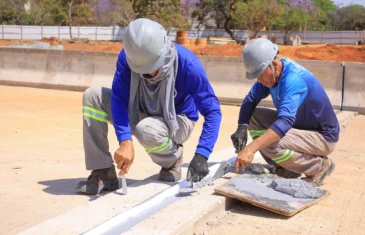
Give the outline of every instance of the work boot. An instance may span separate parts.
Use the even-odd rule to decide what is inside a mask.
[[[267,163],[271,166],[272,166],[269,173],[274,174],[280,177],[287,178],[285,179],[297,178],[301,176],[301,174],[293,172],[282,167],[276,163],[271,159],[267,157],[263,154],[261,153],[262,156]]]
[[[300,173],[296,173],[279,166],[276,170],[275,173],[277,176],[282,177],[288,179],[297,178],[301,176],[301,174]]]
[[[169,168],[161,168],[158,179],[159,181],[168,182],[175,182],[180,180],[181,178],[181,166],[183,162],[183,156],[181,155],[173,165]]]
[[[87,180],[88,181],[82,181],[78,183],[77,187],[77,191],[84,193],[93,195],[97,195],[102,191],[114,191],[118,189],[119,188],[119,184],[118,180],[114,166],[110,167],[111,168],[93,170]]]
[[[324,179],[328,176],[334,171],[335,167],[335,166],[334,162],[327,157],[323,157],[323,167],[321,171],[317,174],[313,176],[307,176],[307,178],[305,180],[310,183],[315,187],[319,187],[319,186],[323,185]]]

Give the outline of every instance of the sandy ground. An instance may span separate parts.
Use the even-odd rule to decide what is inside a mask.
[[[0,177],[4,183],[0,190],[0,234],[13,234],[55,217],[72,209],[88,203],[94,198],[75,193],[75,187],[78,181],[87,177],[89,173],[84,167],[82,139],[81,93],[75,92],[0,86]],[[341,139],[336,150],[331,156],[336,164],[336,169],[323,187],[332,193],[328,198],[316,205],[290,218],[282,217],[271,212],[243,203],[239,203],[229,211],[222,214],[212,221],[214,226],[205,226],[196,231],[196,234],[262,234],[284,233],[289,234],[363,234],[365,227],[365,141],[365,116],[360,116],[350,122],[346,129],[342,130]],[[128,177],[129,184],[156,174],[160,168],[153,163],[140,145],[136,143],[136,158]],[[235,130],[239,107],[229,106],[222,106],[223,118],[220,135],[215,150],[217,151],[231,146],[229,135]],[[185,167],[192,157],[203,123],[201,117],[191,138],[186,144],[184,157]],[[118,147],[113,131],[110,127],[111,153]]]
[[[93,198],[75,193],[75,187],[78,181],[85,179],[90,173],[85,170],[82,140],[82,116],[81,103],[82,93],[76,92],[0,86],[0,175],[3,185],[0,189],[0,234],[13,234],[57,216],[91,201]],[[129,184],[146,178],[158,173],[159,167],[153,163],[135,139],[135,146],[136,156],[128,177]],[[230,135],[235,131],[238,115],[238,107],[228,106],[221,106],[224,116],[220,134],[215,150],[217,151],[231,146]],[[202,127],[203,118],[199,119],[192,137],[187,141],[184,153],[185,168],[193,156]],[[117,143],[114,131],[109,124],[110,150],[113,154],[117,147]]]
[[[326,181],[324,188],[330,191],[330,196],[318,204],[311,207],[290,218],[278,215],[272,212],[241,202],[240,202],[230,210],[221,214],[214,219],[212,227],[206,224],[194,234],[207,234],[211,235],[220,234],[326,234],[364,234],[365,228],[365,141],[365,116],[360,116],[351,121],[346,128],[342,130],[339,143],[335,152],[330,156],[336,164],[336,168],[334,172]]]
[[[279,46],[280,53],[279,57],[288,57],[292,59],[305,60],[317,60],[336,61],[359,62],[365,62],[365,46],[323,44],[321,45],[307,45],[292,47],[294,46]],[[110,52],[120,52],[123,46],[121,42],[98,41],[89,41],[87,44],[82,41],[77,41],[74,43],[69,43],[69,41],[65,40],[60,41],[55,38],[45,38],[39,41],[51,43],[53,47],[60,44],[64,46],[65,50],[99,51]],[[206,47],[198,47],[191,45],[185,45],[197,55],[208,56],[228,56],[239,57],[241,54],[243,46],[239,45],[210,45]],[[37,41],[21,40],[0,40],[0,46],[5,46],[13,44],[26,43],[31,44]]]

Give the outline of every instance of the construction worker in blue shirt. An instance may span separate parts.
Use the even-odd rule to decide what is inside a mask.
[[[297,63],[287,58],[277,59],[278,46],[266,39],[260,38],[249,41],[245,46],[242,53],[243,62],[247,71],[246,75],[247,79],[257,79],[250,91],[243,101],[240,111],[237,130],[231,137],[234,146],[238,154],[235,165],[236,172],[245,167],[252,162],[255,152],[259,151],[265,160],[274,167],[274,171],[277,175],[288,178],[296,178],[303,174],[307,176],[306,180],[311,182],[315,186],[321,186],[325,177],[331,174],[335,167],[334,163],[328,157],[334,150],[339,138],[339,124],[329,99],[323,87],[315,76],[309,71]],[[256,107],[260,101],[271,95],[276,110]],[[253,140],[247,147],[247,131],[249,132]]]
[[[189,165],[187,176],[187,180],[197,182],[204,178],[209,172],[207,161],[217,140],[221,119],[221,112],[219,102],[208,80],[205,72],[197,56],[182,46],[173,44],[168,38],[164,29],[161,25],[148,19],[137,19],[129,24],[126,29],[123,41],[124,49],[119,53],[112,89],[100,87],[93,87],[86,90],[83,95],[83,134],[86,169],[93,171],[86,181],[79,182],[77,189],[81,193],[97,194],[103,190],[115,190],[119,187],[114,164],[120,169],[119,175],[124,175],[128,172],[134,160],[134,145],[132,141],[133,134],[139,143],[143,146],[153,162],[161,166],[158,179],[165,182],[173,182],[181,179],[181,166],[183,162],[183,145],[191,135],[198,117],[198,110],[205,118],[202,132],[193,158]],[[112,122],[120,147],[114,152],[114,162],[109,150],[109,143],[107,137],[108,126],[107,122]]]

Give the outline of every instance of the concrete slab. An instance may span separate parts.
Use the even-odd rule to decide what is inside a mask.
[[[228,211],[224,211],[211,218],[203,220],[197,228],[189,234],[201,235],[206,234],[212,235],[231,234],[318,234],[362,234],[365,229],[365,200],[363,200],[365,193],[365,146],[364,142],[365,134],[365,115],[359,115],[348,123],[346,129],[342,129],[336,149],[329,157],[336,163],[336,170],[326,179],[323,188],[330,192],[330,196],[318,204],[309,208],[290,218],[278,215],[272,212],[244,203],[238,203],[231,207]]]
[[[127,195],[123,195],[121,188],[115,192],[106,195],[99,198],[95,196],[93,201],[72,210],[66,213],[44,222],[22,232],[18,234],[24,235],[29,234],[77,234],[84,233],[95,227],[124,212],[128,212],[133,207],[142,203],[158,194],[176,184],[177,183],[162,183],[157,181],[156,177],[151,177],[129,185]],[[215,159],[221,159],[225,156],[233,155],[234,151],[233,147],[216,152],[209,161],[213,163]],[[185,176],[187,171],[187,167],[184,167],[183,174]]]
[[[186,197],[178,201],[157,213],[150,218],[145,220],[127,232],[127,234],[142,234],[143,232],[150,231],[150,234],[192,234],[207,221],[211,220],[235,203],[234,199],[226,198],[214,193],[214,186],[210,186],[202,189],[197,193],[189,197]],[[357,114],[352,112],[338,112],[339,122],[340,120],[341,125],[346,126],[348,120],[349,120]],[[215,185],[220,185],[226,183],[234,174],[232,173],[215,182]],[[257,152],[254,162],[265,163],[262,157]],[[159,220],[159,224],[155,222]]]
[[[341,127],[342,128],[346,128],[347,125],[349,121],[350,121],[357,116],[358,116],[358,114],[357,112],[345,111],[341,111],[336,114]]]
[[[359,112],[361,114],[365,114],[365,71],[365,63],[346,63],[345,73],[344,88],[344,93],[343,108],[344,110],[355,111]]]
[[[77,194],[75,188],[78,181],[84,180],[91,173],[85,170],[82,140],[82,118],[81,101],[82,93],[76,92],[16,87],[0,86],[0,177],[7,185],[0,190],[0,216],[3,220],[0,224],[0,234],[14,234],[23,231],[36,225],[83,206],[87,208],[95,202],[102,201],[110,196],[111,203],[101,215],[112,216],[113,211],[123,210],[125,196],[116,194],[103,194],[98,198]],[[152,162],[141,146],[134,139],[136,156],[128,177],[128,191],[131,196],[135,192],[140,195],[137,199],[158,193],[169,185],[155,184],[156,188],[152,185],[155,181],[160,168]],[[219,138],[215,147],[215,151],[219,151],[232,145],[230,135],[235,131],[239,111],[239,107],[222,106],[224,124],[222,124]],[[186,143],[186,147],[184,151],[184,171],[194,154],[198,139],[202,130],[203,118],[200,118],[191,137]],[[110,152],[114,152],[118,146],[113,128],[109,125]],[[146,188],[148,192],[140,191],[137,186],[145,183]],[[224,156],[212,158],[211,161],[222,161]]]
[[[0,106],[2,111],[0,115],[0,148],[2,152],[0,159],[0,178],[7,182],[7,186],[3,188],[0,194],[0,214],[2,218],[0,233],[13,234],[30,228],[40,223],[44,222],[50,225],[45,231],[56,231],[51,228],[60,228],[54,222],[59,215],[61,215],[61,225],[67,222],[77,222],[76,225],[69,227],[65,226],[59,231],[65,231],[65,227],[71,231],[80,231],[84,229],[83,225],[91,226],[111,217],[143,200],[169,187],[168,185],[160,184],[154,181],[159,168],[152,163],[142,148],[137,144],[135,149],[136,153],[136,158],[128,177],[129,194],[124,196],[117,193],[105,194],[99,198],[80,195],[75,192],[75,187],[78,181],[85,179],[89,173],[84,167],[82,144],[82,126],[80,104],[82,93],[17,87],[8,87],[0,86]],[[215,150],[218,151],[231,146],[230,135],[235,131],[239,107],[222,106],[223,116],[223,122],[220,134]],[[191,138],[187,143],[185,148],[184,171],[192,157],[202,128],[202,119],[200,119]],[[234,154],[232,147],[224,154],[212,155],[211,162],[219,162]],[[116,149],[117,145],[113,131],[109,131],[110,145],[110,151]],[[72,217],[74,213],[82,216]],[[99,212],[94,216],[95,209]],[[100,212],[97,208],[104,208]]]
[[[231,177],[236,174],[232,173],[228,173],[227,175],[215,181],[213,186],[207,186],[200,189],[196,192],[188,196],[182,198],[171,205],[163,209],[149,218],[140,223],[125,233],[133,235],[146,233],[151,234],[193,234],[196,229],[206,221],[215,218],[216,215],[229,208],[236,203],[236,200],[222,196],[213,192],[215,186],[223,184]],[[259,153],[256,153],[254,162],[263,163],[263,159]]]

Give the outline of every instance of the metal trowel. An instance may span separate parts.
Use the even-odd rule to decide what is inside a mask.
[[[122,178],[122,193],[125,195],[127,195],[127,184],[125,175],[123,175]]]
[[[231,165],[228,161],[223,161],[213,176],[214,177],[207,177],[205,178],[201,181],[197,183],[193,183],[192,181],[188,181],[188,186],[186,187],[180,188],[179,192],[180,194],[181,195],[187,195],[193,192],[197,191],[197,189],[206,186],[208,183],[208,185],[213,182],[217,179],[220,178],[228,172]]]

